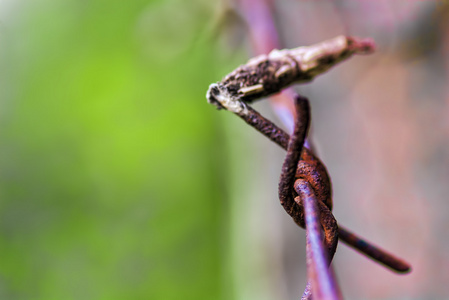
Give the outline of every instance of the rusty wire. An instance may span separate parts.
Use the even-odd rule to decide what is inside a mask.
[[[353,233],[343,227],[339,226],[338,228],[339,238],[348,245],[354,248],[368,257],[399,273],[404,273],[409,271],[410,267],[407,263],[367,241]],[[258,131],[285,150],[288,148],[288,142],[290,138],[288,134],[272,122],[261,115],[250,106],[247,104],[248,114],[246,115],[236,115],[238,116],[249,125]],[[303,217],[292,215],[293,211],[289,213],[298,225],[304,228]],[[314,156],[313,152],[309,149],[304,147],[303,150],[307,156]],[[325,169],[324,165],[320,162],[321,167]]]
[[[396,272],[403,273],[410,271],[410,266],[402,260],[375,246],[338,225],[332,213],[331,184],[326,168],[310,147],[305,147],[310,118],[310,111],[308,100],[296,94],[287,86],[294,82],[307,81],[355,53],[368,53],[374,49],[373,41],[347,37],[336,38],[307,48],[320,53],[315,61],[316,65],[314,70],[301,68],[301,63],[308,63],[301,60],[301,56],[294,57],[289,50],[276,51],[274,56],[270,54],[255,58],[233,71],[220,82],[211,85],[207,94],[208,102],[220,108],[229,110],[274,142],[287,151],[279,185],[279,197],[282,205],[286,211],[299,226],[306,228],[307,242],[306,249],[307,253],[308,283],[301,299],[311,299],[313,293],[314,299],[343,299],[330,263],[336,250],[338,239],[370,258]],[[270,50],[278,47],[278,41],[269,10],[269,0],[259,1],[239,0],[244,13],[252,14],[248,23],[254,48],[259,53],[266,53]],[[296,118],[294,129],[291,137],[276,125],[262,116],[249,105],[250,102],[281,91],[274,102],[289,109]],[[255,35],[262,23],[270,29],[268,35]],[[296,97],[294,106],[289,101],[292,97]]]
[[[410,267],[406,262],[373,245],[345,229],[338,226],[331,212],[332,206],[330,180],[324,165],[308,148],[302,146],[305,139],[309,121],[309,113],[308,101],[304,98],[298,97],[296,101],[303,99],[302,104],[297,104],[297,120],[294,133],[292,138],[276,125],[261,115],[250,106],[244,103],[247,114],[236,114],[249,125],[264,135],[287,151],[287,155],[283,167],[279,186],[281,203],[286,211],[299,226],[307,228],[305,220],[307,219],[302,202],[305,196],[311,193],[311,184],[318,199],[319,210],[314,210],[313,205],[310,211],[314,214],[320,216],[320,224],[325,234],[324,244],[319,243],[312,247],[308,246],[307,254],[311,261],[317,260],[330,262],[335,251],[337,238],[374,260],[388,267],[392,270],[401,273],[409,272]],[[315,272],[322,275],[310,278],[312,287],[324,285],[337,286],[335,281],[328,281],[334,278],[329,270],[321,268]],[[308,231],[308,240],[320,240],[317,231]],[[309,284],[302,299],[309,299],[311,292],[311,288]],[[293,202],[290,193],[293,188],[300,197],[296,197]],[[309,268],[316,265],[315,263],[308,263]],[[336,291],[333,299],[339,299]],[[340,290],[335,287],[335,291]],[[325,297],[321,299],[329,299]]]
[[[327,299],[332,300],[343,299],[334,274],[331,268],[329,268],[331,257],[335,252],[337,244],[337,225],[334,221],[331,229],[332,233],[329,238],[332,240],[326,243],[327,239],[325,239],[325,244],[329,244],[333,249],[329,251],[328,247],[323,248],[322,227],[323,219],[330,218],[335,221],[331,213],[324,218],[322,217],[323,213],[320,210],[318,201],[312,188],[308,182],[304,181],[295,186],[300,196],[295,198],[302,202],[304,209],[306,229],[306,238],[307,266],[309,282],[302,298],[308,300],[311,296],[310,290],[316,299]]]
[[[332,206],[330,180],[324,165],[309,149],[303,146],[307,133],[310,113],[308,102],[305,98],[297,97],[297,120],[292,138],[276,125],[262,116],[250,106],[244,103],[239,103],[245,106],[246,114],[234,113],[252,127],[286,150],[287,154],[282,171],[279,187],[279,195],[282,206],[298,225],[307,229],[307,252],[310,284],[304,294],[303,299],[310,299],[311,291],[318,293],[316,299],[341,299],[338,286],[332,273],[327,267],[330,263],[336,248],[338,238],[365,255],[397,272],[403,273],[411,270],[408,264],[385,251],[360,238],[347,230],[338,226],[331,212]],[[324,244],[321,238],[321,230],[311,229],[317,227],[316,219],[320,219],[320,227],[324,229]],[[292,192],[293,188],[300,197],[293,197]],[[308,210],[303,209],[307,200]],[[208,97],[213,97],[213,93],[208,93]],[[326,295],[321,298],[318,295]]]

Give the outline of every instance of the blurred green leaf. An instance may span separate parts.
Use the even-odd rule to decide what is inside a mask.
[[[220,299],[222,280],[220,245],[222,233],[220,216],[221,204],[214,151],[218,148],[211,108],[206,104],[204,95],[211,80],[212,53],[207,43],[197,44],[202,31],[195,31],[208,26],[210,6],[205,0],[189,3],[190,10],[182,12],[175,2],[127,1],[87,1],[24,1],[13,10],[15,15],[7,25],[4,39],[7,43],[0,76],[7,79],[1,100],[0,163],[0,299]],[[152,34],[168,24],[173,27],[166,33],[178,35]],[[165,57],[164,50],[177,49]],[[185,16],[180,24],[175,16]],[[163,5],[164,15],[157,15]]]

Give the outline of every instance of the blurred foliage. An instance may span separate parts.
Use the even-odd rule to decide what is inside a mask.
[[[3,2],[10,5],[9,15],[1,21],[0,163],[0,299],[220,299],[222,292],[222,266],[220,248],[223,230],[221,217],[223,187],[218,184],[218,165],[216,152],[220,151],[213,111],[205,102],[207,85],[215,79],[213,53],[204,35],[210,20],[211,8],[207,1],[111,1],[40,0],[34,1]]]

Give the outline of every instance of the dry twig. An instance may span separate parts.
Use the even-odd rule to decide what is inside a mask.
[[[307,82],[331,68],[331,67],[355,54],[364,54],[371,53],[374,49],[374,42],[369,39],[360,39],[353,37],[338,36],[334,38],[311,46],[299,47],[294,49],[274,50],[267,55],[261,55],[251,59],[244,65],[239,67],[228,75],[222,81],[210,85],[207,95],[208,102],[220,108],[224,108],[240,115],[248,113],[244,104],[279,92],[293,83]]]

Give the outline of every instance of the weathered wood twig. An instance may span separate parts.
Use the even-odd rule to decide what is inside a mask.
[[[210,85],[207,94],[208,102],[220,108],[224,108],[240,115],[248,113],[244,104],[279,92],[293,83],[308,82],[318,75],[326,71],[338,63],[350,57],[354,54],[367,54],[374,51],[374,42],[370,39],[361,39],[354,37],[339,36],[311,46],[298,47],[293,49],[273,50],[267,55],[260,55],[251,59],[226,76],[222,81]]]

